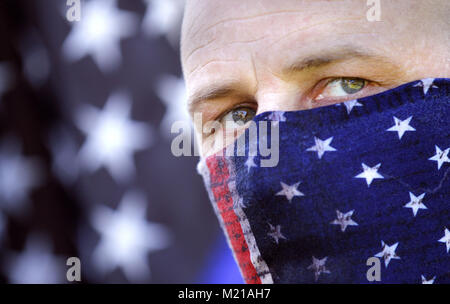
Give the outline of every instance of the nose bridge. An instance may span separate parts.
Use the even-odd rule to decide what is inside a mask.
[[[269,67],[260,62],[259,65],[255,59],[254,64],[255,77],[257,80],[257,90],[256,88],[255,98],[258,104],[258,114],[267,111],[283,111],[298,110],[300,106],[299,99],[300,101],[300,91],[295,84],[287,82],[281,78]]]
[[[263,112],[272,111],[285,111],[302,110],[300,102],[301,92],[299,86],[280,77],[279,65],[280,64],[270,59],[273,57],[267,56],[267,52],[259,52],[258,50],[252,53],[252,61],[254,73],[254,77],[256,80],[256,85],[255,98],[258,104],[258,114]]]

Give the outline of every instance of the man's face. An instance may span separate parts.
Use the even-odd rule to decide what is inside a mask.
[[[446,0],[425,1],[415,0],[380,1],[380,21],[368,21],[367,12],[371,7],[361,0],[326,1],[312,0],[247,0],[188,0],[183,27],[181,57],[189,97],[188,104],[191,113],[202,113],[202,122],[216,121],[224,125],[226,121],[245,124],[255,115],[267,111],[280,111],[303,110],[338,103],[371,95],[417,79],[429,77],[449,77],[450,29],[448,18],[450,14],[450,2]],[[196,125],[197,136],[203,139],[203,156],[215,151],[212,147],[220,132],[202,133],[202,127]]]

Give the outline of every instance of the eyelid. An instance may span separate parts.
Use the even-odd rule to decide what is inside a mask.
[[[352,99],[362,98],[380,92],[380,90],[369,90],[372,88],[380,87],[380,84],[378,82],[356,76],[352,77],[350,76],[337,76],[331,77],[324,78],[318,81],[310,91],[310,92],[305,94],[305,98],[316,104],[320,103],[323,105],[342,102]],[[366,86],[359,92],[345,96],[334,97],[326,97],[323,99],[317,100],[317,96],[333,81],[346,78],[359,78],[366,81]],[[243,107],[247,107],[252,108],[257,112],[258,106],[257,102],[248,100],[246,101],[238,101],[229,108],[222,112],[214,116],[209,120],[221,122],[225,116],[229,114],[233,110]]]
[[[343,102],[347,100],[360,98],[368,96],[374,94],[378,92],[378,90],[369,90],[371,89],[378,88],[381,86],[377,82],[367,79],[360,77],[356,77],[342,76],[340,77],[330,77],[320,80],[314,87],[308,95],[308,99],[309,99],[314,103],[328,104],[335,103]],[[359,91],[353,94],[349,94],[346,96],[340,96],[332,97],[334,96],[324,97],[318,100],[317,98],[327,87],[331,82],[341,79],[347,79],[350,78],[358,78],[364,80],[366,83],[364,87]]]

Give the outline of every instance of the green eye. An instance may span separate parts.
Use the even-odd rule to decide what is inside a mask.
[[[316,100],[320,100],[324,99],[331,98],[335,99],[341,97],[349,97],[354,94],[360,93],[368,87],[370,82],[365,79],[354,77],[339,77],[333,79],[327,83],[325,87],[322,91],[316,98]]]
[[[230,111],[231,117],[234,122],[240,124],[244,124],[251,120],[255,117],[256,113],[257,112],[253,109],[248,107],[239,107],[241,108],[237,108]]]
[[[366,80],[358,78],[342,78],[341,82],[341,86],[342,90],[346,92],[348,94],[352,94],[356,93],[361,90],[366,86]]]

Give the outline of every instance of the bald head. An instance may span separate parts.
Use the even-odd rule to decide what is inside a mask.
[[[446,0],[423,1],[417,0],[380,1],[380,21],[369,21],[367,16],[370,9],[377,9],[360,0],[327,1],[311,0],[245,0],[188,0],[183,23],[181,55],[184,76],[186,81],[191,112],[202,112],[205,121],[222,119],[234,109],[252,110],[256,113],[277,110],[302,110],[371,95],[407,82],[427,77],[449,77],[450,29],[448,18],[450,14],[450,3]]]

